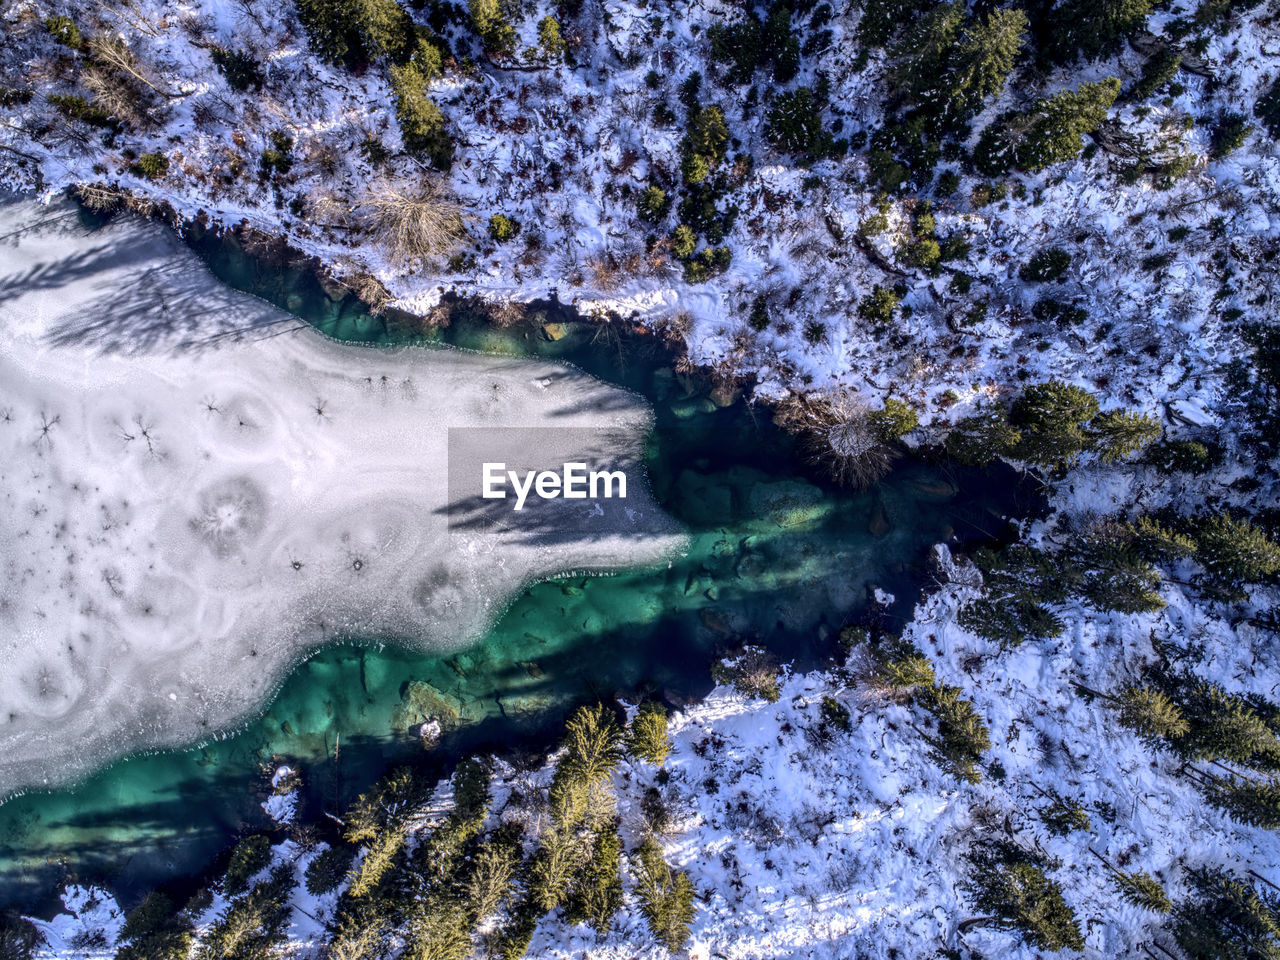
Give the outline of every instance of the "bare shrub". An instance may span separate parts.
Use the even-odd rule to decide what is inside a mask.
[[[827,468],[838,482],[857,488],[867,487],[879,481],[890,471],[896,453],[877,437],[864,402],[853,393],[843,392],[837,394],[821,396],[793,396],[779,406],[775,418],[779,425],[804,434],[812,459]]]
[[[526,304],[507,299],[488,304],[488,312],[490,320],[499,328],[510,328],[518,325],[526,320],[528,315],[528,308]]]
[[[345,278],[343,281],[356,296],[368,306],[370,313],[376,316],[381,314],[389,303],[394,299],[388,290],[376,277],[369,273],[358,273]]]
[[[616,289],[619,283],[622,271],[621,265],[611,252],[606,252],[594,255],[588,259],[586,265],[590,275],[592,287],[603,292],[610,292]]]
[[[729,685],[748,697],[758,697],[768,702],[776,702],[780,696],[779,667],[776,657],[767,649],[752,645],[746,645],[735,655],[727,657],[712,666],[712,678],[718,683]]]
[[[367,224],[392,259],[402,262],[420,261],[430,256],[454,250],[465,233],[464,211],[456,202],[440,195],[433,185],[414,193],[388,184],[367,194],[364,201]]]
[[[96,66],[89,66],[82,72],[81,81],[92,96],[93,102],[117,120],[134,130],[145,129],[150,123],[149,98],[144,90],[140,90],[128,77],[115,71]]]
[[[90,52],[94,61],[105,69],[130,77],[164,97],[172,99],[182,95],[164,89],[147,76],[128,44],[120,37],[108,34],[96,34],[89,41]]]
[[[76,185],[75,190],[76,197],[86,208],[95,213],[113,213],[119,210],[125,203],[128,195],[125,191],[102,184],[81,183]]]

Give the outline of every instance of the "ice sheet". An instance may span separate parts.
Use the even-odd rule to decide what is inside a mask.
[[[262,702],[288,667],[309,648],[341,636],[402,638],[430,650],[462,646],[484,630],[513,590],[536,576],[659,560],[682,542],[676,525],[655,506],[642,482],[632,484],[624,508],[590,511],[562,502],[564,524],[546,510],[451,527],[446,455],[449,428],[509,427],[512,460],[557,469],[577,436],[591,451],[634,462],[651,414],[640,399],[560,365],[412,348],[387,350],[332,343],[281,311],[222,286],[180,242],[160,225],[127,219],[92,232],[81,226],[71,207],[18,201],[0,205],[0,796],[24,787],[66,781],[125,752],[197,740],[233,723]]]

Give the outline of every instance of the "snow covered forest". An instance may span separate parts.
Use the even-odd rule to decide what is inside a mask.
[[[52,195],[284,240],[370,304],[446,324],[453,294],[487,300],[501,322],[522,322],[521,305],[553,293],[606,323],[640,322],[670,340],[681,368],[742,387],[853,482],[875,482],[903,448],[978,465],[1004,459],[1042,477],[1052,509],[997,548],[933,554],[934,581],[904,628],[869,615],[847,625],[826,668],[796,673],[749,645],[722,661],[714,694],[671,714],[660,704],[585,707],[571,720],[559,753],[527,764],[477,756],[437,785],[397,772],[362,796],[331,843],[291,816],[294,770],[271,780],[284,840],[252,834],[235,847],[223,877],[182,904],[157,893],[125,915],[106,890],[72,887],[53,922],[13,919],[0,933],[0,956],[148,958],[373,957],[1026,958],[1280,959],[1280,499],[1280,339],[1274,312],[1280,282],[1280,8],[1274,0],[1036,0],[1020,6],[922,0],[563,0],[358,0],[0,1],[0,183]]]

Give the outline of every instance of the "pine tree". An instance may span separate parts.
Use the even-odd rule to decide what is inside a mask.
[[[1170,744],[1178,741],[1188,733],[1189,725],[1179,706],[1160,690],[1144,685],[1130,684],[1121,689],[1119,696],[1119,723],[1133,730],[1150,743],[1161,743]]]
[[[1075,91],[1067,90],[1036,102],[1027,112],[1006,114],[984,130],[974,151],[974,164],[986,176],[1000,176],[1014,168],[1035,172],[1057,163],[1075,158],[1081,151],[1083,137],[1101,124],[1119,92],[1121,82],[1113,77],[1096,83],[1084,83]]]
[[[1152,517],[1142,516],[1128,525],[1134,548],[1140,556],[1151,562],[1170,563],[1192,555],[1196,552],[1196,544],[1190,537],[1170,529]]]
[[[375,891],[387,876],[397,858],[404,851],[406,837],[403,827],[389,826],[379,832],[374,838],[366,851],[363,859],[354,869],[351,883],[347,892],[353,897],[367,897]]]
[[[564,763],[572,775],[591,785],[608,779],[620,760],[623,734],[614,715],[600,703],[593,706],[579,708],[566,724],[564,743],[567,753]]]
[[[412,18],[395,0],[357,0],[355,5],[357,19],[365,50],[372,59],[398,62],[407,59],[413,49],[415,36]]]
[[[509,894],[519,865],[522,851],[518,831],[504,833],[501,829],[482,843],[472,860],[466,882],[466,900],[472,917],[478,922],[494,914]]]
[[[1270,830],[1280,829],[1280,781],[1274,777],[1256,779],[1235,776],[1213,777],[1205,789],[1205,794],[1208,799],[1238,821]]]
[[[465,960],[472,947],[469,918],[464,904],[453,898],[445,897],[435,897],[416,905],[409,924],[408,943],[401,955],[402,960]]]
[[[1280,906],[1274,897],[1260,893],[1245,881],[1225,871],[1201,867],[1188,873],[1192,895],[1175,906],[1173,914],[1172,934],[1190,960],[1280,960]]]
[[[661,849],[654,838],[650,837],[643,842],[638,854],[640,870],[637,880],[637,892],[648,927],[661,944],[673,953],[682,949],[689,937],[691,924],[695,914],[693,885],[684,871],[673,872],[664,860]]]
[[[941,113],[945,104],[937,102],[945,99],[942,89],[948,81],[949,66],[962,32],[965,11],[964,4],[958,0],[940,4],[918,19],[891,53],[896,62],[889,76],[893,84],[913,102],[920,103],[935,101],[932,105]]]
[[[652,701],[646,701],[640,708],[631,724],[628,741],[630,752],[640,760],[660,766],[665,760],[672,746],[667,731],[667,713],[662,704]]]
[[[1082,950],[1084,943],[1074,912],[1064,899],[1060,885],[1048,877],[1034,856],[1010,844],[995,844],[981,847],[971,853],[969,858],[974,867],[964,885],[978,909],[993,915],[988,920],[1001,921],[1015,927],[1032,946],[1050,950]]]
[[[119,946],[115,955],[116,960],[187,960],[192,942],[191,923],[177,912],[171,900],[161,893],[152,892],[127,915],[125,924],[118,937]],[[8,960],[8,956],[0,939],[0,958]]]
[[[1149,874],[1141,871],[1115,872],[1113,877],[1120,895],[1129,903],[1158,913],[1167,914],[1172,910],[1172,904],[1167,894],[1159,882]]]
[[[554,825],[544,830],[540,838],[540,845],[532,860],[529,873],[528,889],[531,903],[544,913],[557,908],[565,901],[569,888],[583,861],[583,844],[575,832]]]
[[[1076,830],[1088,830],[1091,825],[1090,819],[1082,804],[1054,793],[1052,795],[1053,802],[1041,812],[1041,818],[1049,832],[1058,836],[1064,836]]]
[[[405,768],[398,768],[379,781],[367,791],[359,796],[344,818],[345,825],[344,836],[349,843],[364,843],[378,835],[384,825],[404,812],[417,793],[417,788],[411,771]]]
[[[263,870],[270,864],[272,856],[270,838],[262,833],[241,838],[232,852],[224,878],[224,892],[230,897],[243,891],[252,877]]]
[[[614,916],[621,907],[623,890],[620,869],[621,841],[616,830],[611,827],[599,831],[593,841],[590,859],[572,883],[568,896],[566,918],[572,923],[588,923],[602,936],[608,932]]]
[[[1149,416],[1128,411],[1109,411],[1098,415],[1090,423],[1089,429],[1100,457],[1105,462],[1114,462],[1141,450],[1160,436],[1161,430],[1159,423]]]
[[[961,462],[976,466],[986,466],[1000,457],[1012,455],[1021,440],[1021,433],[1016,427],[1012,426],[1001,412],[994,410],[968,417],[958,422],[948,434],[945,440],[945,446],[949,454]]]
[[[1189,730],[1177,743],[1179,750],[1191,760],[1226,760],[1258,770],[1269,771],[1280,770],[1280,739],[1251,703],[1242,696],[1229,693],[1219,684],[1194,677],[1171,678],[1174,694],[1188,720]]]
[[[296,11],[312,45],[321,56],[332,63],[345,63],[352,64],[365,60],[367,56],[357,17],[350,0],[295,0]]]
[[[1263,581],[1280,572],[1280,545],[1271,540],[1263,531],[1245,519],[1237,520],[1226,514],[1217,514],[1208,518],[1195,521],[1191,533],[1197,547],[1197,558],[1212,577],[1230,586]]]
[[[510,52],[514,47],[516,40],[515,30],[507,20],[502,10],[499,0],[467,0],[473,27],[482,40],[486,52],[492,54],[502,54]]]
[[[772,144],[780,150],[800,155],[809,160],[817,160],[826,152],[829,138],[822,128],[821,112],[816,98],[808,87],[801,87],[779,95],[766,115],[766,134]]]
[[[687,183],[693,185],[703,182],[722,158],[729,140],[729,131],[720,107],[711,106],[704,108],[691,110],[685,136],[682,141],[682,175]]]
[[[965,26],[963,41],[956,52],[952,69],[952,100],[957,106],[957,112],[965,117],[978,111],[987,98],[998,96],[1004,89],[1005,82],[1025,42],[1028,20],[1026,13],[1020,9],[992,9],[981,23],[972,21]]]
[[[539,46],[546,55],[553,60],[558,60],[562,59],[567,49],[567,44],[563,38],[559,23],[553,16],[546,16],[539,22],[538,27]]]
[[[451,165],[454,149],[452,139],[447,131],[443,114],[427,94],[428,84],[440,73],[440,56],[437,47],[421,39],[409,63],[390,68],[389,79],[396,102],[396,113],[406,149],[412,153],[425,155],[437,169],[446,170]]]
[[[1125,37],[1143,26],[1152,9],[1152,0],[1066,0],[1051,14],[1050,45],[1052,53],[1059,62],[1069,62],[1079,53],[1090,59],[1095,59],[1118,48]]]
[[[988,728],[971,701],[964,698],[962,688],[938,683],[927,694],[924,700],[925,705],[934,715],[938,723],[937,737],[931,740],[935,759],[963,781],[977,784],[981,779],[981,773],[977,765],[985,751],[991,747]]]
[[[1127,614],[1156,611],[1166,606],[1158,591],[1163,578],[1158,570],[1142,558],[1134,544],[1130,527],[1111,521],[1099,521],[1074,541],[1060,556],[1078,570],[1080,577],[1080,593],[1090,604],[1100,610],[1121,612]]]
[[[1022,432],[1017,454],[1032,464],[1044,468],[1069,467],[1090,444],[1083,426],[1098,414],[1098,400],[1082,388],[1055,380],[1026,388],[1012,408],[1012,421]]]
[[[893,443],[917,428],[919,421],[918,414],[910,405],[894,397],[888,397],[884,402],[884,406],[879,410],[871,411],[868,415],[868,421],[880,442]]]
[[[887,684],[896,689],[910,689],[918,687],[934,687],[935,675],[931,662],[923,654],[914,653],[885,661],[884,669]]]

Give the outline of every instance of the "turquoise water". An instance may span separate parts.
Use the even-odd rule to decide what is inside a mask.
[[[648,471],[659,502],[691,529],[688,555],[660,568],[546,582],[525,589],[482,643],[450,657],[431,657],[376,643],[326,648],[296,668],[265,712],[233,735],[192,749],[121,761],[71,790],[21,796],[0,806],[0,903],[48,912],[57,886],[71,878],[104,883],[129,902],[160,881],[203,871],[238,832],[270,826],[259,808],[267,771],[286,761],[304,769],[306,815],[338,810],[390,764],[409,760],[442,768],[462,753],[486,747],[541,749],[573,706],[592,698],[658,696],[675,705],[710,689],[709,663],[717,651],[751,639],[805,665],[829,655],[841,624],[867,613],[867,592],[876,585],[898,596],[889,618],[905,617],[926,579],[927,549],[937,540],[983,538],[1001,533],[1003,515],[1024,515],[1039,508],[1034,492],[1007,469],[978,473],[907,461],[875,490],[856,494],[837,490],[807,465],[794,440],[774,428],[760,412],[713,394],[709,383],[672,374],[668,352],[650,335],[612,334],[553,312],[551,319],[569,319],[551,341],[536,323],[502,330],[459,310],[445,329],[426,332],[411,317],[373,318],[353,300],[328,298],[307,272],[251,259],[231,244],[207,238],[192,243],[225,281],[284,305],[332,336],[369,343],[436,342],[491,352],[561,358],[642,393],[654,403],[657,425],[648,447]],[[414,732],[423,719],[411,695],[423,693],[453,722],[443,742],[429,752]]]

